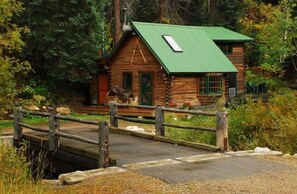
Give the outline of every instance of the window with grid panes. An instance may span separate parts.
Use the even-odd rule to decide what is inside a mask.
[[[200,93],[203,94],[221,94],[222,92],[222,76],[203,76],[200,80]]]

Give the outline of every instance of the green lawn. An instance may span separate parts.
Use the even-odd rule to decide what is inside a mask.
[[[78,118],[86,120],[96,120],[100,121],[109,120],[109,116],[107,115],[97,115],[79,114],[72,114],[71,117]],[[31,125],[38,124],[44,124],[48,123],[48,118],[44,118],[37,116],[31,116],[29,117],[25,117],[24,119],[24,123]],[[14,128],[13,127],[13,120],[0,120],[0,131],[4,129]],[[62,121],[65,122],[67,121]]]

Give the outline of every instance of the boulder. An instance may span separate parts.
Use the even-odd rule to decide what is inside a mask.
[[[72,112],[71,111],[69,108],[65,107],[57,107],[56,110],[56,112],[61,114],[64,115],[68,115]]]
[[[83,181],[87,176],[84,172],[80,171],[74,171],[76,172],[66,174],[62,174],[57,178],[63,183],[61,184],[68,185],[69,185],[77,183]]]
[[[284,157],[294,157],[288,153],[284,155],[282,156]]]
[[[254,153],[268,153],[272,151],[270,149],[265,147],[265,148],[260,147],[256,147],[254,150]]]
[[[27,104],[23,105],[23,108],[30,111],[39,111],[40,110],[39,107],[33,104]]]

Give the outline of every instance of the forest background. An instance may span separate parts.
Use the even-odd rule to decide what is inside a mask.
[[[70,94],[75,94],[79,100],[87,104],[87,97],[92,74],[98,71],[97,60],[108,53],[121,35],[121,27],[124,23],[128,24],[132,21],[155,22],[188,25],[211,25],[222,26],[249,36],[255,39],[246,48],[247,52],[246,61],[249,67],[258,67],[262,70],[268,71],[270,76],[265,76],[247,70],[247,81],[260,82],[267,82],[272,89],[284,83],[285,70],[289,68],[291,73],[287,77],[286,82],[296,83],[296,39],[297,35],[296,0],[115,0],[111,1],[105,0],[69,0],[65,1],[53,0],[49,1],[41,0],[1,0],[0,5],[0,75],[1,88],[0,93],[0,115],[3,115],[14,106],[25,104],[36,103],[53,106],[71,101]]]

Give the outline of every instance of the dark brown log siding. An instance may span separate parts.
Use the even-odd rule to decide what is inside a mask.
[[[123,86],[123,72],[133,72],[133,86],[132,91],[134,95],[140,97],[139,81],[141,72],[149,72],[153,74],[153,84],[154,82],[153,91],[153,105],[165,105],[165,101],[166,85],[164,80],[166,73],[161,67],[159,63],[150,51],[139,37],[135,35],[130,35],[127,39],[118,50],[114,56],[110,64],[111,80],[111,86],[120,85],[118,86]]]
[[[190,102],[192,106],[193,105],[199,105],[198,92],[198,85],[197,78],[196,76],[190,77],[185,77],[175,76],[173,80],[172,81],[172,94],[171,96],[174,103],[176,103],[177,106],[183,106],[181,105],[185,102]]]
[[[242,43],[232,43],[233,49],[233,50],[232,54],[226,56],[228,57],[228,58],[233,64],[237,69],[238,70],[237,77],[237,91],[239,92],[243,92],[245,89],[245,77],[244,70],[245,72],[244,63],[244,44]]]

